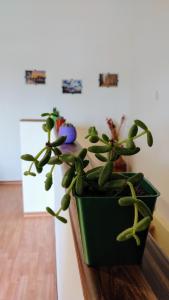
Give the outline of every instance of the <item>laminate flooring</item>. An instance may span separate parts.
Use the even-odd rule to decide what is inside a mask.
[[[53,217],[47,216],[42,216],[24,217],[23,212],[21,186],[21,184],[1,184],[0,185],[0,300],[57,300],[56,278],[55,245],[54,222]]]

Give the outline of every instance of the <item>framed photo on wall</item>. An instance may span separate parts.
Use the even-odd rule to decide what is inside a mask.
[[[81,94],[82,92],[82,80],[77,80],[72,79],[68,80],[62,80],[62,92],[68,94]]]
[[[118,75],[118,74],[105,73],[101,73],[100,75],[99,73],[99,86],[102,87],[117,87],[118,85],[118,80],[119,82]]]
[[[41,84],[45,84],[46,82],[46,71],[40,70],[26,70],[25,73],[25,78],[26,84],[36,84],[34,85]]]

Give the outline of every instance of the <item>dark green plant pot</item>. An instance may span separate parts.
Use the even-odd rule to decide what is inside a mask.
[[[125,229],[132,226],[134,217],[134,211],[133,207],[123,207],[119,206],[118,201],[119,197],[83,197],[75,196],[77,205],[83,250],[85,263],[90,266],[122,265],[127,265],[140,264],[142,260],[148,230],[138,233],[141,241],[141,245],[137,247],[135,240],[133,239],[123,242],[116,241],[116,236]],[[160,193],[145,179],[142,182],[141,187],[144,191],[144,196],[139,196],[140,199],[145,202],[152,212],[153,212],[156,200]]]

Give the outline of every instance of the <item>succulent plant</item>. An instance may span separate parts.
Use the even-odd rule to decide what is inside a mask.
[[[55,217],[63,223],[67,223],[67,221],[61,214],[61,212],[67,210],[69,207],[71,199],[71,193],[78,195],[105,195],[118,196],[119,198],[118,202],[120,206],[133,206],[134,212],[134,216],[133,225],[122,232],[116,237],[117,241],[123,241],[134,238],[138,247],[140,244],[140,240],[137,233],[146,229],[147,229],[152,219],[152,215],[150,210],[144,202],[140,200],[137,191],[137,186],[143,179],[144,175],[140,173],[130,176],[126,173],[113,173],[113,166],[116,160],[121,156],[129,156],[137,154],[141,149],[135,145],[136,140],[142,136],[146,136],[148,146],[151,147],[153,144],[153,137],[148,127],[140,120],[135,120],[128,133],[128,137],[122,140],[114,141],[105,134],[99,135],[97,129],[93,126],[88,129],[88,133],[86,137],[92,144],[88,149],[84,148],[76,155],[69,153],[62,153],[60,146],[65,142],[67,136],[60,136],[55,141],[51,141],[51,132],[54,126],[53,113],[45,113],[40,116],[46,117],[43,124],[42,128],[47,135],[47,141],[43,148],[34,156],[30,154],[23,154],[20,158],[29,162],[30,162],[29,168],[23,174],[27,176],[35,176],[43,171],[44,166],[47,164],[51,166],[50,170],[46,175],[45,182],[45,190],[49,190],[53,183],[53,174],[54,170],[57,165],[66,164],[68,168],[62,179],[62,185],[65,189],[65,193],[61,200],[60,208],[55,212],[49,207],[46,208],[49,214]],[[87,152],[91,152],[100,161],[105,163],[97,167],[85,170],[89,163],[87,156]]]

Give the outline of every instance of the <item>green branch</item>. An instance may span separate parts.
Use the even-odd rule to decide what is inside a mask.
[[[133,204],[134,206],[134,216],[133,231],[133,236],[135,239],[138,247],[140,244],[140,240],[138,236],[137,236],[135,232],[136,232],[136,228],[138,221],[138,207],[137,202]],[[131,193],[132,197],[136,200],[137,200],[137,197],[132,183],[128,181],[127,183],[129,186]]]
[[[147,132],[146,130],[144,131],[132,138],[132,140],[134,140],[148,133]],[[128,142],[128,138],[126,139],[125,139],[114,144],[117,145],[118,145],[118,146]]]

